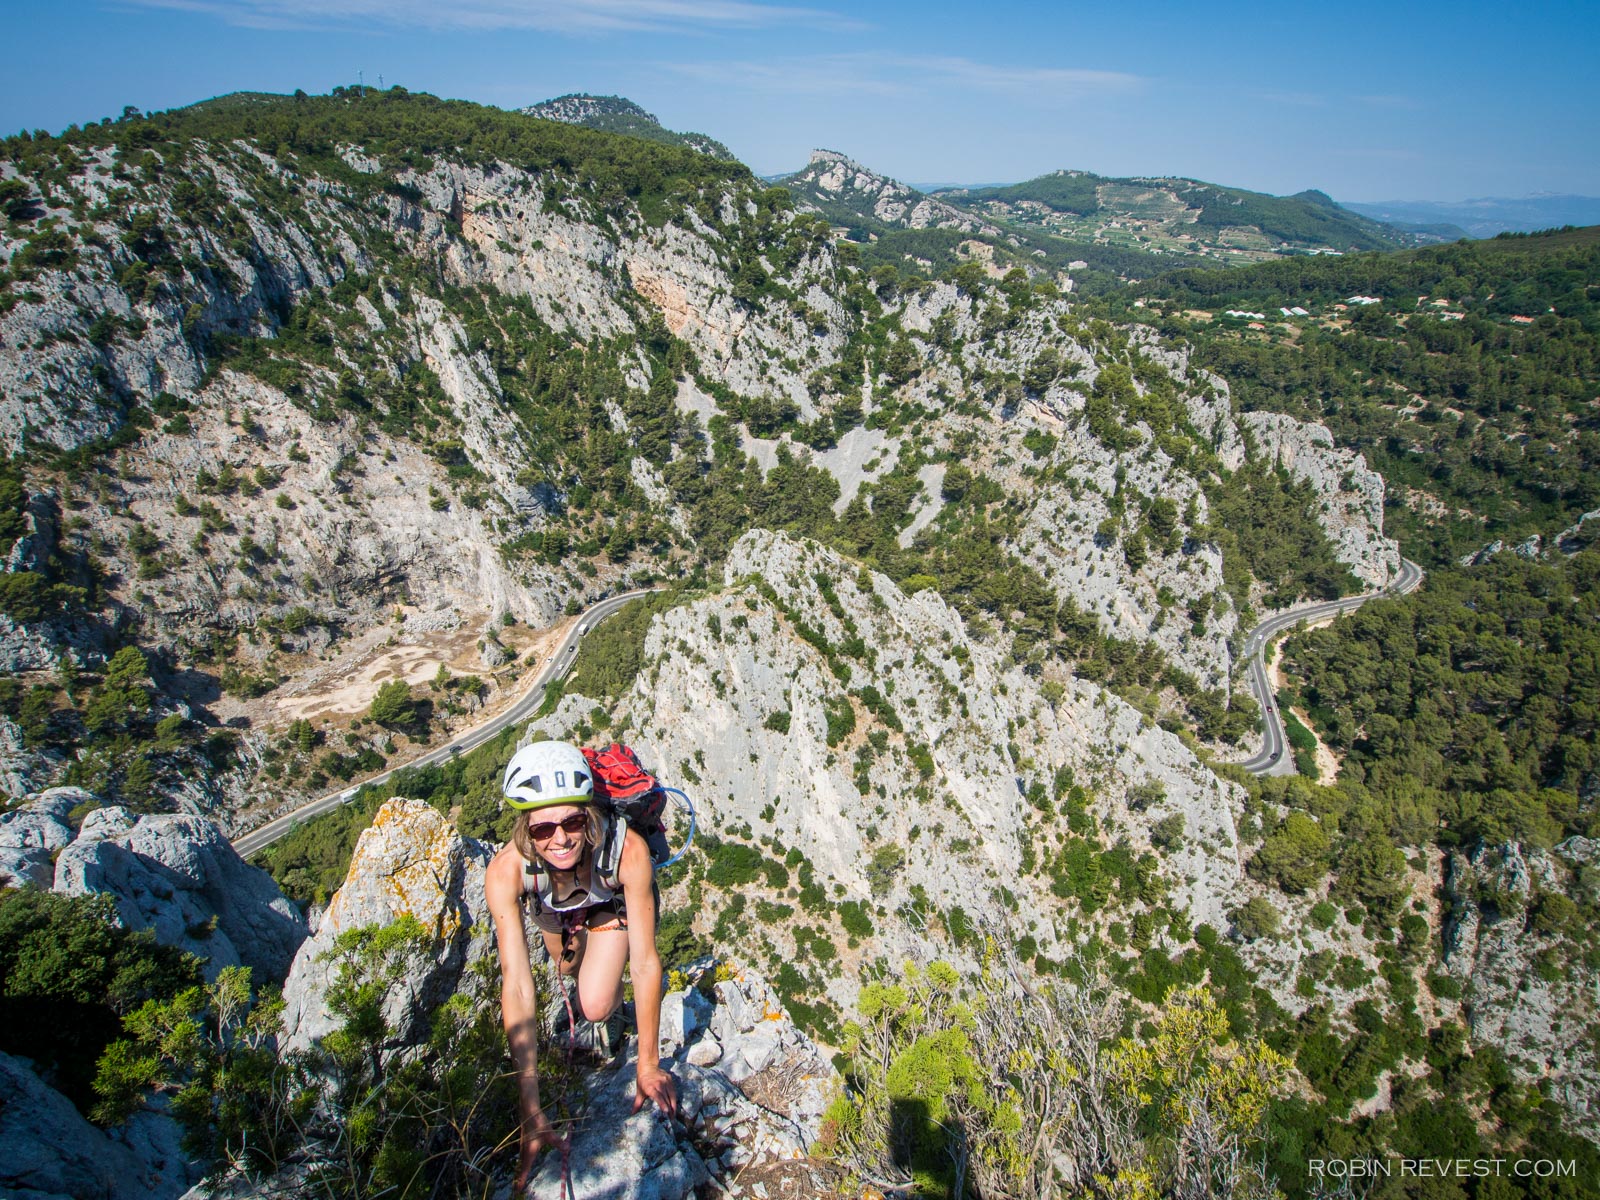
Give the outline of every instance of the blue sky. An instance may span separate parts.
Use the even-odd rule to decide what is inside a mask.
[[[234,90],[319,91],[364,78],[511,108],[575,90],[628,95],[673,127],[711,133],[763,175],[800,167],[814,145],[838,149],[885,173],[913,182],[1011,182],[1067,166],[1109,175],[1178,174],[1280,194],[1317,186],[1340,200],[1457,199],[1556,191],[1600,196],[1600,102],[1591,81],[1600,34],[1600,4],[1416,0],[1197,4],[1147,0],[1124,13],[1105,3],[986,3],[715,0],[63,0],[11,5],[4,21],[15,42],[0,82],[0,133],[115,116],[126,103],[154,111]]]

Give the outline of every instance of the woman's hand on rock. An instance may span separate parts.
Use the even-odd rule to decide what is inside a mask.
[[[637,1092],[632,1111],[636,1113],[650,1100],[667,1116],[677,1115],[677,1100],[675,1084],[670,1073],[658,1067],[640,1069],[637,1080]]]
[[[545,1148],[557,1145],[561,1140],[548,1118],[541,1110],[536,1111],[523,1120],[521,1130],[521,1149],[515,1189],[520,1192],[526,1185],[533,1163]]]

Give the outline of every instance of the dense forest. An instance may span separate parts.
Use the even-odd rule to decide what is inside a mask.
[[[1196,344],[1199,362],[1227,379],[1244,408],[1285,411],[1327,424],[1341,443],[1360,450],[1391,484],[1390,522],[1413,558],[1441,563],[1497,538],[1552,537],[1600,502],[1600,294],[1600,229],[1581,229],[1377,255],[1285,260],[1234,271],[1186,271],[1164,277],[1106,303],[1121,317],[1139,319],[1135,295],[1166,312],[1160,328]],[[1317,308],[1321,317],[1255,331],[1211,319],[1225,310],[1276,309],[1296,305]],[[1335,308],[1355,296],[1374,297],[1381,303]]]
[[[1547,564],[1503,552],[1481,565],[1440,572],[1413,596],[1371,603],[1327,629],[1306,632],[1292,641],[1291,664],[1309,712],[1322,736],[1345,757],[1340,779],[1364,786],[1390,815],[1391,829],[1402,844],[1466,845],[1512,841],[1545,848],[1570,835],[1600,835],[1600,812],[1595,808],[1600,781],[1600,554],[1589,551]]]

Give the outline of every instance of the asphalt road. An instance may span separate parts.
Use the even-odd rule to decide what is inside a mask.
[[[403,767],[419,767],[443,761],[479,746],[494,737],[511,724],[529,719],[542,704],[547,686],[571,670],[581,637],[631,601],[656,589],[646,588],[603,599],[585,611],[547,660],[524,695],[503,712],[421,756],[354,785],[322,797],[270,821],[233,841],[233,847],[245,859],[272,844],[300,823],[331,810],[352,799],[362,785],[379,785]]]
[[[1256,775],[1293,774],[1295,770],[1278,707],[1271,688],[1264,660],[1264,650],[1277,634],[1298,624],[1352,611],[1371,599],[1387,595],[1404,595],[1419,586],[1424,576],[1422,568],[1412,561],[1403,559],[1401,569],[1393,583],[1385,589],[1328,602],[1317,602],[1292,607],[1275,614],[1253,629],[1243,643],[1243,653],[1247,660],[1250,687],[1263,711],[1263,747],[1257,754],[1239,765]]]

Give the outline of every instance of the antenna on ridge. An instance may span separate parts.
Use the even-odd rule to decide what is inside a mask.
[[[381,73],[380,73],[378,78],[379,80],[378,86],[380,91],[384,90],[384,86],[383,77]]]
[[[364,71],[358,69],[358,96],[364,98]]]

